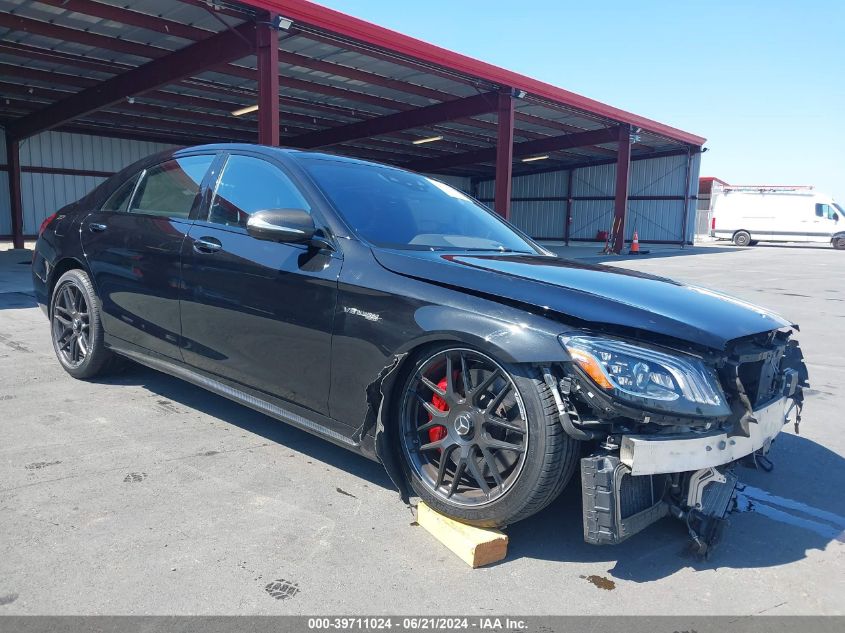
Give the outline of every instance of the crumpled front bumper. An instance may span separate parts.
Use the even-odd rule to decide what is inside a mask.
[[[792,398],[782,396],[754,412],[755,421],[748,423],[748,436],[730,435],[720,430],[710,432],[663,435],[624,435],[621,442],[619,458],[633,476],[692,471],[728,464],[761,449],[766,452],[786,422]]]

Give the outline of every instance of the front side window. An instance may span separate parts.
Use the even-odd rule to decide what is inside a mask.
[[[106,201],[101,208],[102,211],[126,212],[132,194],[138,179],[137,174],[117,189]]]
[[[834,210],[829,204],[816,203],[816,216],[821,218],[828,219],[833,219],[834,215]]]
[[[231,155],[227,160],[214,195],[209,213],[208,221],[227,226],[245,228],[249,216],[257,211],[279,209],[300,209],[310,212],[310,206],[290,179],[278,168],[265,160],[247,156]]]
[[[187,157],[171,160],[146,170],[142,176],[131,204],[130,212],[167,217],[188,218],[203,179],[214,158],[210,155]]]
[[[537,249],[489,210],[456,189],[432,178],[386,166],[318,158],[304,158],[300,161],[316,183],[355,232],[374,245],[411,250],[466,250],[537,253]]]

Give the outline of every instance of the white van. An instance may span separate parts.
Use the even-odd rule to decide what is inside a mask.
[[[833,234],[845,230],[845,211],[828,196],[814,191],[812,187],[736,186],[722,186],[713,188],[711,207],[712,213],[711,236],[732,241],[738,246],[752,245],[759,241],[794,242],[830,242]]]

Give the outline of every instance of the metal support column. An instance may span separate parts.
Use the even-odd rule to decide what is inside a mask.
[[[279,63],[278,32],[270,24],[258,23],[256,29],[256,46],[258,81],[258,142],[265,145],[279,146],[280,142],[279,89]]]
[[[11,228],[14,248],[19,249],[24,247],[22,201],[21,188],[20,149],[20,142],[6,134],[6,145],[8,177],[10,201]]]
[[[682,233],[680,243],[683,249],[687,243],[688,220],[690,212],[689,206],[690,202],[690,187],[691,173],[692,153],[689,147],[687,149],[684,200],[682,226]]]
[[[618,254],[622,252],[624,245],[626,212],[628,204],[631,149],[631,128],[627,125],[619,125],[618,132],[617,167],[616,174],[613,233],[613,251]]]
[[[512,175],[513,147],[514,112],[514,98],[510,90],[499,92],[498,99],[498,130],[496,152],[495,200],[494,205],[496,212],[506,219],[510,218]]]
[[[573,175],[574,169],[569,169],[567,179],[567,192],[566,209],[564,233],[565,246],[569,246],[571,228],[572,218],[572,214],[573,194],[572,190],[573,186]]]

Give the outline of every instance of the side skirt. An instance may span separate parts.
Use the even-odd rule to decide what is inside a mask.
[[[363,446],[332,427],[340,424],[331,419],[309,411],[291,403],[280,401],[240,385],[236,386],[228,381],[224,382],[220,377],[214,377],[182,364],[175,360],[152,355],[144,351],[129,349],[125,342],[109,337],[109,348],[114,352],[150,368],[183,380],[212,392],[317,436],[374,460],[374,455]],[[321,423],[313,418],[326,420]],[[350,435],[355,431],[349,428]]]

